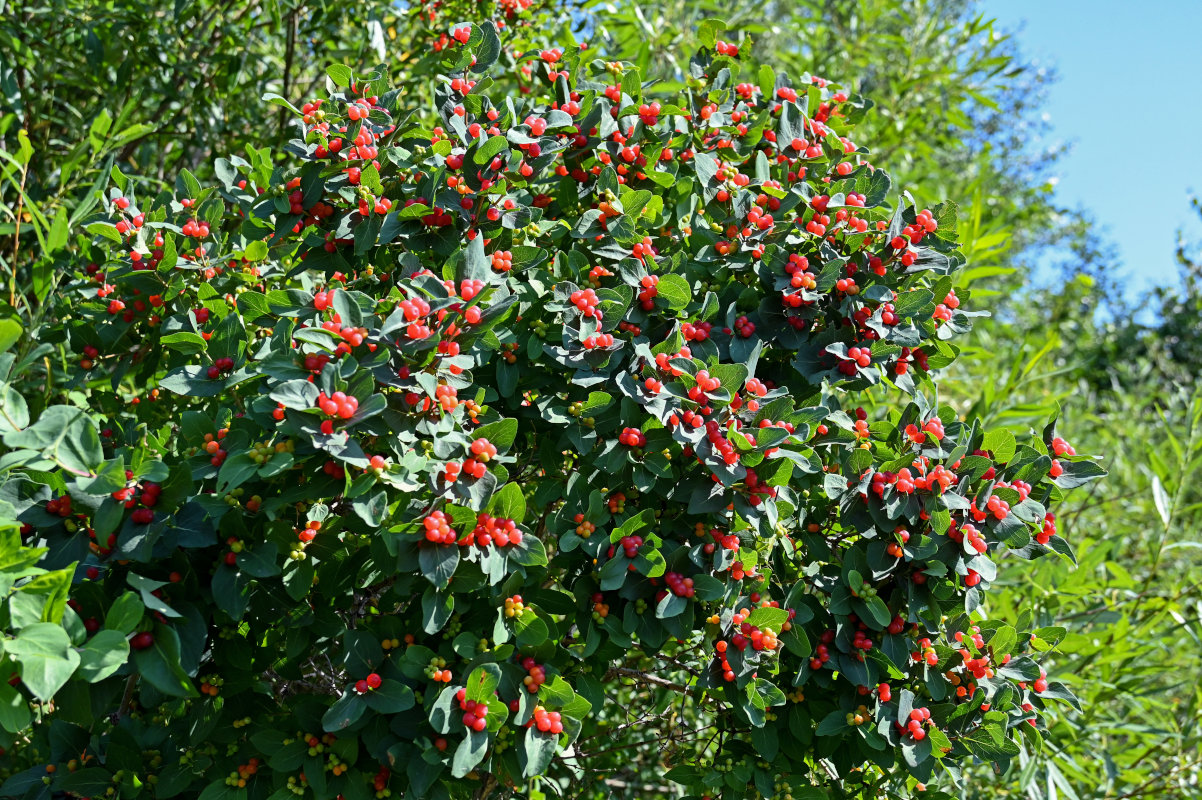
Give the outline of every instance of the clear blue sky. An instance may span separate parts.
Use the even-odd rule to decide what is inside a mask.
[[[1145,0],[1139,3],[1110,0],[983,0],[983,11],[996,19],[999,29],[1013,31],[1026,56],[1055,69],[1059,79],[1051,87],[1045,109],[1052,127],[1047,144],[1066,141],[1073,148],[1057,168],[1057,192],[1061,202],[1090,211],[1116,249],[1115,262],[1130,278],[1131,293],[1156,285],[1176,282],[1174,255],[1177,230],[1184,228],[1188,240],[1202,241],[1202,225],[1189,206],[1190,193],[1202,195],[1202,0]]]

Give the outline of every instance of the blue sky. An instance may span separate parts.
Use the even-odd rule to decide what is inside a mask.
[[[1066,141],[1073,148],[1057,168],[1057,193],[1063,203],[1090,211],[1115,249],[1115,263],[1128,277],[1131,296],[1154,285],[1176,282],[1174,254],[1178,229],[1184,229],[1188,240],[1202,241],[1202,225],[1188,204],[1191,193],[1202,195],[1202,0],[1155,0],[1133,3],[1114,0],[983,0],[982,11],[996,19],[1000,29],[1012,32],[1028,57],[1055,70],[1059,78],[1051,87],[1045,108],[1051,125],[1048,144]]]

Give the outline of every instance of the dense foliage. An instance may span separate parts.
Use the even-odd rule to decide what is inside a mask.
[[[1202,524],[1202,488],[1196,478],[1202,458],[1202,396],[1190,375],[1196,369],[1189,353],[1197,345],[1198,266],[1189,247],[1183,249],[1181,289],[1161,289],[1136,307],[1157,312],[1137,315],[1104,295],[1084,275],[1025,293],[1027,301],[995,324],[974,329],[974,341],[940,387],[962,413],[977,414],[995,424],[1022,430],[1059,403],[1078,448],[1111,452],[1124,447],[1125,457],[1112,462],[1108,479],[1072,497],[1058,510],[1058,528],[1086,555],[1075,569],[1042,560],[1027,570],[1003,571],[990,599],[990,612],[1003,615],[1034,603],[1037,620],[1065,620],[1071,631],[1047,666],[1050,674],[1063,680],[1082,698],[1083,713],[1072,712],[1051,725],[1044,760],[1017,764],[1002,783],[983,773],[970,796],[1186,798],[1196,796],[1202,761],[1202,701],[1196,689],[1202,679],[1201,565],[1197,532]],[[974,352],[1017,366],[1003,373],[984,369]]]
[[[932,373],[951,364],[972,316],[951,287],[960,265],[955,206],[916,207],[849,137],[869,103],[821,78],[741,68],[739,45],[716,39],[722,24],[706,24],[683,90],[656,93],[630,65],[593,59],[587,49],[512,52],[490,23],[453,26],[435,45],[445,71],[430,108],[389,89],[385,75],[330,67],[330,97],[293,108],[297,133],[283,161],[265,148],[217,161],[213,187],[182,171],[172,190],[148,191],[112,169],[113,187],[87,224],[73,278],[46,300],[40,347],[4,360],[5,493],[30,544],[6,568],[24,587],[7,601],[3,727],[15,757],[29,766],[4,783],[4,794],[267,796],[481,796],[546,789],[597,797],[618,786],[667,795],[670,781],[697,795],[872,796],[955,779],[971,757],[1005,766],[1025,746],[1038,747],[1045,703],[1076,700],[1038,666],[1065,631],[1035,626],[1030,612],[989,622],[978,612],[1001,555],[1072,557],[1046,506],[1103,472],[1048,427],[1021,442],[937,403]],[[13,386],[50,353],[66,353],[67,402],[31,408]],[[864,411],[856,396],[887,384],[912,399]]]

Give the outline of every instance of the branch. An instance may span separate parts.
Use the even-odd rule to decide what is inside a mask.
[[[617,676],[630,678],[635,681],[671,689],[676,692],[685,693],[691,691],[691,687],[662,678],[644,671],[618,667],[614,667],[608,670],[603,680],[607,680]]]
[[[118,710],[111,716],[110,720],[113,724],[117,723],[120,719],[130,708],[133,701],[133,694],[137,683],[138,673],[135,672],[128,677],[122,699]]]

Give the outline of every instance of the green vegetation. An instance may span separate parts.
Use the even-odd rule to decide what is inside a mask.
[[[1020,45],[993,29],[972,3],[957,0],[833,0],[832,2],[618,0],[580,3],[450,0],[432,9],[379,3],[197,1],[165,6],[117,0],[10,2],[0,14],[0,500],[11,518],[36,529],[86,519],[120,539],[93,549],[64,526],[42,542],[50,554],[18,545],[17,526],[0,533],[0,590],[14,588],[0,613],[6,628],[0,674],[17,675],[24,684],[0,687],[0,776],[4,795],[35,797],[54,790],[83,796],[269,796],[340,791],[348,800],[409,786],[405,762],[419,751],[435,755],[407,766],[429,776],[435,797],[504,791],[507,779],[519,796],[671,796],[725,784],[723,796],[1193,798],[1202,779],[1201,489],[1195,475],[1202,459],[1202,394],[1195,388],[1202,367],[1202,261],[1187,242],[1181,252],[1181,290],[1160,290],[1141,305],[1142,315],[1123,302],[1088,223],[1057,206],[1046,178],[1055,156],[1031,153],[1024,144],[1038,127],[1042,77],[1024,62]],[[538,652],[530,665],[512,657],[483,659],[465,633],[479,626],[492,647],[504,647],[480,608],[503,617],[514,640],[533,648],[579,615],[580,631],[622,629],[604,620],[648,603],[656,627],[676,617],[675,590],[662,615],[658,596],[598,586],[595,599],[587,571],[572,581],[543,585],[566,562],[557,552],[542,567],[536,553],[503,567],[527,578],[486,586],[492,566],[483,560],[463,567],[482,574],[472,592],[463,591],[460,614],[440,620],[442,593],[415,574],[452,567],[430,564],[375,566],[384,538],[407,536],[413,516],[396,500],[416,490],[424,467],[382,447],[322,470],[341,457],[311,444],[326,435],[317,424],[305,427],[308,390],[281,387],[303,373],[243,384],[245,359],[275,340],[251,338],[255,328],[278,331],[295,319],[355,315],[345,298],[358,299],[368,341],[386,324],[386,312],[372,322],[364,298],[400,300],[380,278],[396,266],[396,242],[440,274],[446,260],[464,270],[476,256],[457,237],[440,238],[433,218],[420,234],[415,216],[390,244],[359,244],[360,233],[336,232],[331,259],[310,232],[270,239],[262,249],[248,233],[275,213],[288,217],[292,186],[279,194],[276,185],[300,177],[301,207],[308,214],[319,198],[330,207],[354,207],[365,184],[301,169],[300,153],[286,151],[299,119],[284,103],[264,103],[264,91],[297,106],[324,97],[329,65],[346,64],[351,76],[377,76],[370,90],[403,130],[376,174],[365,176],[373,198],[414,198],[445,155],[434,131],[432,101],[463,94],[436,79],[457,47],[452,32],[461,23],[475,23],[468,47],[478,54],[486,18],[501,22],[494,84],[475,91],[504,113],[506,97],[533,110],[540,97],[562,101],[546,78],[559,61],[527,59],[528,75],[513,54],[559,45],[565,64],[624,61],[623,73],[588,66],[599,103],[607,83],[639,96],[623,75],[659,81],[643,90],[646,99],[689,107],[690,56],[706,48],[720,67],[723,53],[714,53],[715,38],[737,45],[741,76],[756,89],[803,85],[803,76],[820,75],[874,105],[856,113],[855,141],[915,199],[914,212],[956,202],[955,233],[967,266],[954,273],[954,293],[992,318],[976,318],[955,362],[939,361],[938,398],[928,384],[917,387],[951,438],[972,442],[972,421],[1039,449],[1052,441],[1042,430],[1056,414],[1058,433],[1080,454],[1100,456],[1109,476],[1067,495],[1053,510],[1058,536],[1069,542],[1079,561],[1002,559],[977,614],[987,640],[1004,626],[1043,630],[1051,638],[1056,625],[1067,631],[1056,649],[1038,653],[1049,682],[1080,699],[1041,710],[1038,736],[1022,736],[1018,751],[961,746],[945,712],[933,709],[964,782],[958,789],[942,770],[927,790],[905,776],[935,759],[916,758],[914,741],[889,738],[890,763],[853,775],[846,771],[860,754],[849,743],[871,741],[852,726],[860,701],[841,695],[848,681],[804,685],[779,709],[764,698],[792,693],[798,665],[809,661],[796,639],[820,644],[829,595],[812,607],[776,659],[792,668],[761,666],[756,679],[736,671],[738,688],[764,686],[745,708],[725,688],[714,642],[736,633],[729,614],[749,609],[752,588],[743,593],[726,563],[671,558],[688,540],[655,531],[673,573],[702,571],[724,591],[706,602],[719,614],[716,627],[700,617],[701,600],[688,599],[688,612],[709,651],[669,644],[646,659],[614,657],[586,680],[572,670],[569,645]],[[477,383],[498,392],[456,405],[457,427],[470,428],[475,403],[485,425],[521,420],[520,437],[539,435],[521,393],[547,419],[578,437],[579,419],[593,418],[603,437],[621,448],[645,436],[669,448],[666,428],[637,424],[617,399],[613,410],[594,409],[587,391],[565,398],[562,410],[552,387],[560,378],[528,353],[558,339],[565,320],[532,312],[536,295],[521,295],[521,322],[501,313],[478,331],[481,353],[491,348],[495,363],[477,367]],[[496,678],[504,693],[524,676],[542,676],[544,707],[562,714],[578,753],[593,755],[593,772],[573,773],[569,759],[556,759],[546,781],[528,782],[555,750],[540,722],[538,735],[497,726],[488,707],[485,781],[449,779],[478,754],[456,708],[454,731],[420,730],[421,744],[379,773],[365,765],[385,762],[372,720],[392,714],[425,718],[438,689],[412,692],[448,667],[450,686]],[[635,224],[651,237],[665,268],[644,273],[679,274],[691,284],[679,310],[669,298],[674,277],[646,319],[619,317],[640,331],[597,328],[632,342],[679,316],[701,319],[707,290],[740,313],[711,320],[741,330],[733,323],[745,308],[736,269],[707,275],[670,265],[672,253],[699,257],[698,246],[750,264],[748,252],[716,250],[731,238],[698,234],[686,248],[658,228],[680,227],[691,192],[704,204],[719,203],[697,186],[652,188],[663,209]],[[566,550],[556,525],[589,523],[605,533],[639,517],[640,499],[606,497],[595,520],[589,491],[557,482],[522,481],[526,496],[509,491],[501,514],[492,499],[468,494],[455,504],[472,516],[447,520],[462,535],[481,513],[521,523],[517,501],[539,510],[564,496],[586,515],[579,522],[561,510],[540,520],[529,510],[523,529]],[[161,221],[164,245],[147,236],[144,256],[179,264],[205,237],[196,237],[204,221],[214,234],[212,253],[234,256],[169,279],[162,312],[138,310],[135,322],[121,320],[144,297],[128,294],[143,285],[136,270],[124,275],[114,265],[130,264],[123,233],[115,239],[94,225],[133,219],[113,198],[132,197],[149,230]],[[524,231],[539,213],[533,190],[497,225],[516,274],[545,272],[546,286],[568,278],[587,288],[576,263],[537,259],[566,248],[547,226]],[[842,406],[864,407],[880,445],[869,464],[886,463],[904,442],[904,395],[858,374],[842,387]],[[363,675],[313,669],[299,652],[274,664],[259,659],[287,652],[261,622],[293,614],[306,639],[336,660],[361,659]],[[726,528],[743,534],[741,558],[758,540],[757,558],[773,564],[772,578],[753,589],[788,608],[794,600],[778,548],[752,512]],[[755,714],[779,712],[780,737],[822,724],[812,752],[794,743],[798,763],[752,764],[749,745],[771,761]],[[706,706],[670,687],[711,680],[730,732],[717,740],[691,734],[705,728]],[[149,510],[156,537],[195,535],[168,562],[151,541],[140,541],[135,516]],[[754,374],[791,388],[798,411],[819,405],[780,371],[790,360],[767,355]],[[296,700],[291,728],[279,719],[279,708],[253,691],[253,679],[293,698],[329,697],[324,707]],[[287,460],[322,486],[288,494],[264,463]],[[97,262],[125,305],[111,314],[97,303],[86,265]],[[1074,260],[1043,284],[1028,283],[1031,267],[1054,247]],[[643,293],[642,275],[588,254],[586,265],[607,264],[616,275],[596,284]],[[520,462],[500,468],[517,479],[529,468],[559,469],[552,446],[546,453],[529,447]],[[854,558],[814,556],[817,541],[807,542],[805,556],[853,586]],[[349,638],[326,615],[301,620],[309,597],[318,611],[339,608],[340,619],[363,615],[362,631]],[[477,301],[482,312],[525,279],[486,277]],[[611,472],[656,497],[656,477],[639,474],[635,461],[614,461]],[[431,649],[416,667],[409,656],[385,658],[407,633]],[[305,311],[255,299],[284,288],[307,292]],[[328,74],[343,86],[324,108],[345,120],[352,93],[338,68]],[[254,674],[225,669],[251,642],[260,668]],[[864,704],[871,710],[902,701],[901,681]],[[716,335],[715,357],[745,362],[749,354]],[[145,732],[175,713],[174,738],[154,742]],[[297,767],[278,753],[304,750],[296,764],[312,763],[306,789],[296,782]],[[861,467],[852,449],[821,454],[822,463]],[[369,542],[382,501],[395,531]],[[325,730],[348,730],[338,743],[321,740],[325,708],[338,699]],[[903,293],[945,288],[923,279],[889,286]],[[421,401],[441,403],[437,387],[402,386]],[[688,509],[663,508],[688,523],[718,524]],[[416,596],[414,615],[375,615]],[[440,444],[414,422],[388,428]],[[353,470],[358,501],[330,472]],[[59,520],[50,520],[46,502],[73,497]],[[205,736],[209,744],[186,752],[182,763],[179,740]],[[307,341],[313,359],[321,349],[336,359],[336,342]],[[673,483],[688,480],[678,457],[665,468]],[[287,438],[274,432],[276,403],[283,402]],[[630,190],[614,184],[610,204],[631,202]],[[299,249],[313,249],[307,272],[295,272]],[[382,674],[383,694],[354,684]],[[237,182],[265,188],[271,201],[259,201]],[[197,397],[213,379],[230,394]],[[128,490],[141,507],[103,497]],[[141,707],[176,693],[189,696],[152,709]],[[609,716],[606,703],[631,708],[632,716]],[[337,283],[326,310],[311,304]],[[111,749],[114,767],[87,759]],[[758,187],[761,177],[753,159],[745,170]],[[211,593],[202,562],[216,566]],[[157,334],[150,317],[160,315],[169,327]],[[553,165],[536,161],[534,183]],[[55,697],[54,711],[29,699]],[[764,90],[753,92],[750,107],[766,102]],[[446,747],[445,774],[432,767]],[[504,123],[523,131],[524,113]],[[414,741],[409,731],[390,732],[397,740]],[[275,589],[242,594],[250,583]],[[901,610],[907,599],[892,597],[889,608]],[[948,609],[952,629],[966,624]],[[194,215],[180,201],[200,200]],[[184,613],[179,635],[171,614]],[[56,774],[45,775],[44,764],[56,764]]]

